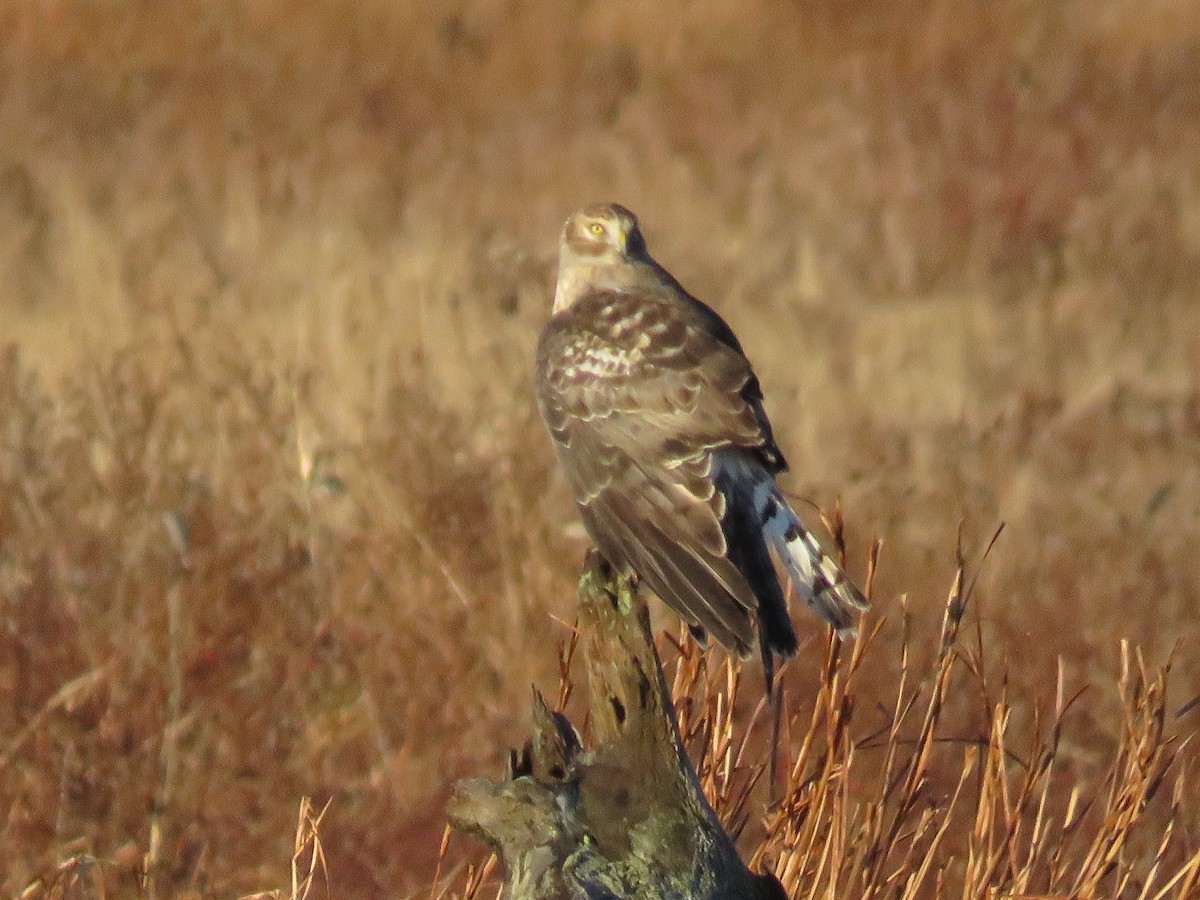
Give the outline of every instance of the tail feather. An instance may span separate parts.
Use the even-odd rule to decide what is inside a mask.
[[[868,601],[801,521],[772,480],[763,496],[763,534],[772,555],[785,573],[790,584],[784,589],[786,594],[798,593],[810,607],[835,628],[842,638],[854,638],[857,633],[857,615],[868,608]]]
[[[807,529],[776,484],[773,474],[756,458],[738,449],[719,450],[713,457],[713,477],[726,502],[722,525],[728,546],[728,556],[749,583],[756,597],[760,647],[769,676],[771,656],[791,657],[797,650],[797,639],[787,612],[788,598],[798,595],[845,638],[856,636],[857,614],[869,608],[865,597]]]

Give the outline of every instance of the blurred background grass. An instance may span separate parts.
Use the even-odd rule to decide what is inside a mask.
[[[416,888],[433,870],[450,779],[499,766],[506,744],[523,739],[529,682],[552,683],[583,541],[531,403],[531,352],[550,301],[558,226],[573,206],[617,199],[640,213],[653,253],[734,325],[760,373],[798,495],[845,508],[854,574],[872,536],[886,541],[875,597],[892,641],[900,592],[934,633],[961,520],[972,547],[1008,521],[976,595],[982,630],[1019,697],[1045,695],[1061,657],[1069,687],[1113,680],[1121,638],[1163,661],[1175,646],[1178,704],[1200,690],[1200,568],[1200,9],[1185,0],[1026,2],[698,2],[654,10],[636,2],[311,2],[307,0],[26,0],[0,5],[0,755],[0,890],[12,894],[71,852],[92,851],[130,891],[146,854],[158,893],[232,893],[286,884],[298,797],[335,798],[321,836],[340,894],[365,897]],[[1097,694],[1075,710],[1069,751],[1084,777],[1120,728],[1116,699]],[[813,681],[822,641],[812,640],[790,674],[801,690]]]

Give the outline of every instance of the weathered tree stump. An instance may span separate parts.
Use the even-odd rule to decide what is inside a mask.
[[[668,687],[653,643],[645,603],[627,581],[613,576],[594,552],[579,583],[579,624],[587,665],[594,747],[585,750],[567,717],[550,711],[539,694],[534,695],[534,734],[520,753],[512,753],[507,777],[500,781],[475,776],[458,781],[448,809],[451,826],[486,843],[502,858],[507,898],[780,898],[784,890],[771,875],[755,875],[746,868],[701,790],[695,771],[683,750]]]

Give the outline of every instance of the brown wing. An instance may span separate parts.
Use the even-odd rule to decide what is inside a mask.
[[[758,603],[745,579],[727,556],[728,549],[721,525],[726,503],[711,477],[712,449],[732,445],[760,451],[773,442],[761,423],[761,409],[742,393],[755,381],[749,363],[740,352],[711,333],[688,306],[666,292],[646,291],[635,293],[595,292],[549,320],[539,343],[537,373],[539,406],[556,443],[563,468],[587,529],[610,563],[631,567],[662,598],[690,622],[704,627],[726,646],[746,654],[753,645],[753,616]]]

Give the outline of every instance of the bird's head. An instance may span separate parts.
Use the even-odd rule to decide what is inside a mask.
[[[580,257],[582,261],[601,262],[605,261],[618,262],[645,252],[644,243],[636,216],[628,209],[616,203],[600,203],[586,206],[572,214],[564,225],[560,246],[560,253]]]
[[[556,312],[571,305],[578,296],[578,288],[585,281],[593,286],[615,288],[624,286],[621,282],[631,273],[629,266],[650,262],[645,243],[635,215],[625,207],[614,203],[599,203],[580,208],[567,219],[561,235],[559,258],[559,280],[554,307]]]

